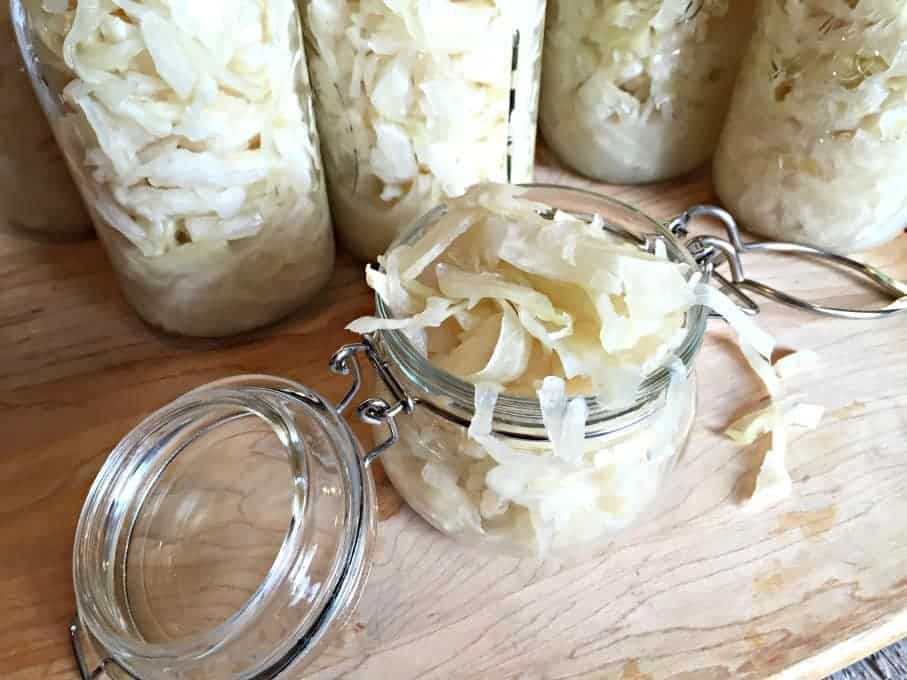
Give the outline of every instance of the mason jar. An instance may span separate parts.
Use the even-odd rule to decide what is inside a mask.
[[[10,4],[0,1],[0,188],[0,224],[58,234],[89,234],[91,229],[91,222],[51,131],[36,99],[15,41],[14,23],[23,23],[24,16],[11,16]]]
[[[756,32],[742,70],[714,163],[714,185],[722,203],[750,230],[772,239],[793,241],[841,253],[866,250],[893,239],[907,227],[907,196],[904,179],[907,174],[907,6],[902,2],[807,2],[803,0],[782,0],[760,3]]]
[[[146,321],[165,330],[188,335],[217,336],[247,331],[285,316],[310,299],[331,278],[334,248],[299,21],[295,0],[239,0],[230,3],[180,2],[137,3],[57,2],[11,0],[15,15],[23,16],[19,43],[36,91],[74,175],[129,301]]]
[[[580,2],[573,0],[549,0],[541,95],[540,126],[545,141],[563,163],[586,176],[611,183],[628,184],[662,181],[693,171],[712,156],[725,115],[738,67],[752,27],[753,0],[666,0],[644,3],[615,0]]]
[[[527,182],[532,180],[545,6],[545,0],[496,0],[478,3],[452,0],[385,2],[378,0],[355,2],[305,0],[305,23],[318,124],[322,139],[331,206],[338,236],[347,249],[360,260],[373,260],[411,223],[447,197],[460,196],[469,186],[485,181]]]

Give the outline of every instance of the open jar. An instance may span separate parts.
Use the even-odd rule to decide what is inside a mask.
[[[341,626],[354,607],[368,574],[377,503],[368,467],[381,456],[393,482],[418,513],[446,533],[491,547],[538,552],[540,546],[561,554],[568,546],[610,537],[656,499],[662,482],[684,448],[695,414],[695,383],[686,379],[695,362],[709,315],[700,305],[686,313],[684,340],[676,352],[681,365],[655,371],[639,390],[635,404],[611,412],[592,403],[585,438],[590,463],[576,468],[601,501],[599,514],[539,532],[546,515],[514,507],[512,521],[501,527],[502,515],[469,523],[472,506],[436,493],[424,471],[425,459],[456,459],[473,407],[476,390],[431,367],[400,332],[381,332],[339,349],[329,362],[332,372],[351,378],[350,390],[336,406],[299,383],[266,376],[233,377],[192,391],[146,419],[113,450],[90,490],[76,531],[73,570],[78,615],[71,631],[80,669],[86,680],[115,667],[140,680],[170,679],[294,678]],[[588,219],[599,214],[606,229],[645,250],[665,248],[669,258],[688,263],[706,282],[720,261],[748,248],[731,229],[729,241],[703,236],[682,244],[689,221],[703,213],[723,217],[716,208],[696,208],[666,227],[625,205],[592,193],[558,187],[534,187],[529,196]],[[495,406],[491,430],[526,450],[547,448],[538,403],[503,396]],[[361,388],[361,357],[376,372],[383,395],[364,399],[357,409],[362,420],[384,429],[378,445],[366,453],[341,416]],[[438,211],[419,222],[407,239],[430,227]],[[729,285],[748,286],[736,261]]]

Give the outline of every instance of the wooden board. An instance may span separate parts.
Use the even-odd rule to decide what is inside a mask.
[[[381,483],[380,539],[368,588],[352,623],[311,669],[314,678],[523,678],[598,678],[627,680],[818,679],[907,634],[907,319],[885,322],[848,322],[806,316],[767,303],[759,322],[778,337],[781,348],[813,348],[823,355],[823,372],[803,379],[799,387],[829,410],[822,430],[794,437],[790,462],[796,483],[794,496],[759,515],[748,514],[736,502],[738,481],[759,463],[758,446],[743,450],[719,436],[728,419],[758,402],[762,394],[721,324],[714,324],[698,362],[700,415],[688,451],[650,517],[585,563],[517,561],[464,548],[425,526]],[[345,383],[329,375],[324,364],[333,348],[351,339],[342,329],[346,322],[370,310],[372,298],[361,281],[360,267],[341,257],[331,286],[313,307],[270,329],[229,341],[187,340],[164,335],[146,327],[128,310],[98,242],[59,242],[0,227],[0,566],[0,676],[9,680],[75,678],[66,629],[73,611],[70,559],[73,531],[85,493],[109,450],[144,414],[202,382],[238,373],[266,372],[295,378],[336,399]],[[801,263],[763,258],[750,263],[750,272],[772,284],[830,304],[866,304],[875,298],[846,279]],[[712,196],[706,175],[659,187],[613,189],[613,193],[663,219]],[[865,257],[896,275],[907,279],[907,237]],[[540,179],[593,186],[556,170],[543,158]]]

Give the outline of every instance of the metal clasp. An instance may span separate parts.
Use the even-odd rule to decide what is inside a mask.
[[[772,252],[817,258],[848,269],[864,277],[897,300],[907,297],[907,286],[874,267],[834,253],[803,245],[785,242],[743,242],[736,220],[725,210],[713,205],[698,205],[690,208],[671,222],[668,227],[675,236],[684,239],[689,235],[689,223],[697,217],[710,217],[718,220],[725,226],[728,240],[707,235],[692,237],[686,245],[705,275],[713,277],[736,298],[745,312],[757,315],[760,306],[745,292],[750,292],[800,310],[839,318],[858,319],[871,319],[886,318],[907,310],[907,305],[894,304],[882,309],[868,310],[828,307],[811,303],[745,276],[741,255],[753,252]],[[729,267],[730,277],[724,275],[717,269],[726,263]]]
[[[362,342],[343,346],[330,358],[329,367],[334,374],[346,376],[352,375],[353,381],[348,391],[335,409],[340,415],[350,404],[361,388],[362,376],[358,356],[364,354],[375,371],[395,400],[392,405],[382,398],[370,398],[361,403],[358,408],[358,415],[362,421],[374,426],[387,425],[389,432],[388,438],[366,454],[364,462],[367,467],[384,452],[398,441],[399,433],[395,418],[402,413],[409,415],[415,410],[415,403],[391,372],[387,364],[380,356],[370,336],[363,335]]]
[[[77,664],[79,673],[82,680],[96,680],[106,673],[109,678],[108,668],[114,667],[119,669],[124,675],[133,680],[140,680],[123,666],[120,662],[113,658],[108,656],[101,659],[94,668],[90,671],[79,636],[81,632],[81,627],[77,617],[70,625],[70,635],[72,648]]]

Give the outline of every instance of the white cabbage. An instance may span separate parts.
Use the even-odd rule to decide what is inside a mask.
[[[482,185],[447,203],[447,210],[414,243],[398,246],[381,258],[385,273],[367,268],[368,282],[393,310],[396,319],[366,318],[349,325],[357,332],[426,327],[424,351],[435,366],[476,385],[473,418],[468,431],[419,407],[411,418],[400,419],[400,443],[381,457],[389,476],[408,502],[434,525],[457,536],[477,538],[536,555],[605,537],[628,525],[655,498],[662,476],[678,456],[692,423],[694,386],[682,362],[672,354],[684,338],[686,314],[697,300],[685,266],[668,262],[664,250],[655,256],[603,230],[601,218],[588,222],[562,212],[550,220],[540,216],[547,208],[519,197],[520,190],[508,186]],[[582,395],[596,395],[601,402],[625,407],[635,401],[642,379],[664,364],[670,368],[671,382],[642,420],[607,436],[586,439],[589,404]],[[538,399],[548,441],[530,442],[495,432],[494,407],[501,392]]]
[[[35,41],[39,41],[45,73],[61,86],[63,113],[54,123],[71,163],[82,182],[100,234],[123,283],[126,295],[146,320],[169,330],[192,335],[224,335],[259,326],[289,313],[327,283],[333,264],[333,240],[301,46],[301,31],[294,0],[221,0],[207,4],[188,0],[99,0],[64,3],[25,0]]]
[[[854,0],[850,2],[819,2],[800,0],[779,0],[763,3],[757,29],[744,63],[715,160],[714,175],[716,189],[723,203],[751,230],[777,240],[791,240],[843,253],[865,250],[895,238],[907,225],[907,194],[904,179],[907,174],[907,4],[900,0]]]
[[[743,51],[752,26],[753,0],[664,0],[640,2],[636,0],[549,0],[543,66],[540,124],[546,142],[564,162],[588,176],[616,183],[650,182],[677,176],[698,167],[710,157],[716,144]]]
[[[532,181],[539,76],[545,0],[310,0],[304,19],[310,49],[309,62],[315,88],[319,130],[322,138],[333,214],[340,236],[354,255],[368,261],[384,251],[399,232],[446,197],[461,195],[471,184],[507,180],[508,132],[513,146],[512,182]],[[513,38],[518,31],[520,38],[516,76],[511,73]],[[513,82],[516,92],[512,123],[508,131],[510,92]]]
[[[15,40],[9,2],[0,2],[0,188],[0,225],[9,225],[60,233],[89,233],[91,223],[33,91]]]

